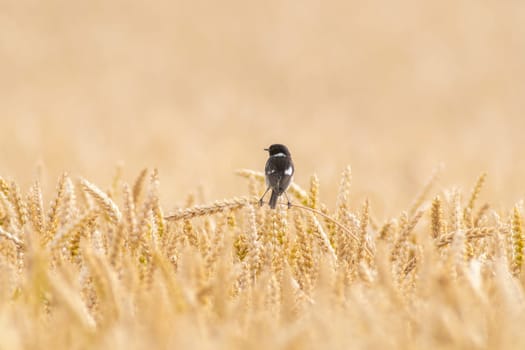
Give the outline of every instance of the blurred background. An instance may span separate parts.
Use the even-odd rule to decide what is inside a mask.
[[[236,168],[263,169],[267,155],[262,149],[275,142],[288,144],[296,164],[295,182],[307,188],[310,175],[317,172],[321,180],[321,198],[333,206],[342,169],[349,163],[353,169],[353,201],[357,205],[369,196],[375,216],[392,215],[407,207],[438,164],[445,164],[439,186],[471,187],[481,171],[489,174],[483,196],[506,207],[525,194],[524,130],[525,124],[525,2],[520,0],[348,1],[291,0],[153,1],[3,0],[0,4],[0,175],[29,187],[40,169],[46,190],[53,191],[57,177],[65,170],[76,176],[84,176],[105,189],[110,185],[118,163],[123,164],[125,180],[132,181],[143,167],[160,168],[162,203],[171,206],[182,203],[187,195],[202,186],[209,201],[247,193],[246,181],[233,175]]]

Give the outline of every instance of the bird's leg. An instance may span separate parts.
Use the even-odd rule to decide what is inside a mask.
[[[284,192],[285,196],[286,196],[288,209],[290,209],[292,205],[288,197],[286,192]]]
[[[265,196],[270,189],[270,187],[269,185],[267,189],[262,196],[259,201],[259,205],[262,207],[264,203],[263,200]]]

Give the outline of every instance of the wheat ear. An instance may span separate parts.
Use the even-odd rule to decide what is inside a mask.
[[[136,205],[142,192],[142,191],[148,170],[147,168],[146,168],[142,170],[137,178],[134,183],[132,192],[133,196],[133,199]]]
[[[404,227],[396,241],[392,250],[390,258],[390,262],[395,262],[399,257],[402,250],[403,245],[408,241],[408,237],[419,221],[422,215],[423,215],[423,211],[419,211],[410,219]]]
[[[360,218],[359,235],[360,242],[358,246],[357,259],[358,262],[362,260],[364,256],[363,255],[364,249],[367,245],[367,232],[368,226],[370,219],[370,202],[368,197],[363,205],[362,210],[360,214]]]
[[[440,237],[443,229],[443,214],[441,198],[437,195],[432,202],[431,211],[431,234],[433,239]]]
[[[0,190],[8,199],[10,192],[10,188],[8,184],[4,179],[0,177]]]
[[[178,211],[178,212],[164,218],[168,220],[174,221],[191,219],[197,217],[203,216],[212,215],[223,212],[227,210],[236,210],[241,208],[249,204],[254,204],[258,203],[258,198],[254,197],[250,198],[244,197],[237,197],[227,200],[217,201],[210,205],[200,205]]]
[[[520,211],[517,205],[513,209],[512,221],[511,225],[512,235],[511,239],[513,248],[512,265],[512,271],[515,276],[517,276],[520,274],[523,262],[523,256],[524,240],[522,222]]]
[[[463,213],[464,221],[469,227],[473,224],[472,219],[472,213],[476,201],[479,196],[487,175],[486,173],[482,173],[478,178],[471,192],[471,193],[468,204],[465,208]]]
[[[118,224],[121,218],[121,214],[116,204],[111,200],[107,194],[91,183],[84,179],[80,179],[83,190],[96,200],[96,202],[103,211],[108,221],[113,224]]]
[[[18,249],[23,249],[25,246],[23,242],[18,238],[14,235],[5,230],[0,226],[0,237],[6,238],[7,239],[15,244]]]
[[[52,240],[58,228],[59,221],[58,214],[59,208],[64,198],[67,175],[67,173],[63,173],[58,182],[56,195],[50,206],[47,216],[47,222],[43,239],[43,243],[46,244],[51,240]]]
[[[347,166],[342,173],[339,187],[336,205],[336,217],[340,220],[345,217],[345,213],[349,211],[348,200],[349,202],[350,189],[352,181],[352,171],[350,166]]]
[[[16,212],[16,219],[19,227],[21,230],[27,221],[27,210],[26,203],[22,199],[20,189],[16,183],[12,180],[10,188],[11,196],[11,201]]]
[[[489,237],[497,232],[497,229],[492,227],[474,227],[465,231],[465,238],[470,241],[470,240],[484,238]],[[451,243],[456,235],[456,231],[440,236],[435,245],[439,248],[444,247]]]
[[[319,180],[316,174],[315,174],[311,176],[310,181],[309,202],[309,206],[314,209],[317,209],[319,205]]]
[[[45,227],[44,216],[43,202],[41,188],[37,180],[31,188],[28,196],[29,210],[30,214],[29,217],[32,225],[34,229],[38,234],[43,243],[44,242],[43,238],[44,238]]]
[[[486,179],[487,173],[482,173],[478,178],[471,192],[471,195],[466,209],[470,211],[472,211],[474,207],[475,203],[475,202],[479,196],[480,193],[484,183]]]
[[[127,239],[131,245],[138,241],[137,216],[136,215],[135,202],[134,202],[130,187],[127,183],[123,183],[123,197],[124,205],[123,203],[125,225],[127,233]]]

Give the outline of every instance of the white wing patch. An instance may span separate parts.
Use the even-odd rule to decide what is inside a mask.
[[[283,153],[278,153],[271,156],[272,157],[285,157],[287,156]]]
[[[291,166],[289,166],[284,172],[285,175],[291,176],[293,173],[293,167]]]

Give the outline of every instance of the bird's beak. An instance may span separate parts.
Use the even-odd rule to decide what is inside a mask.
[[[269,151],[269,149],[267,148],[265,148],[264,151]]]

